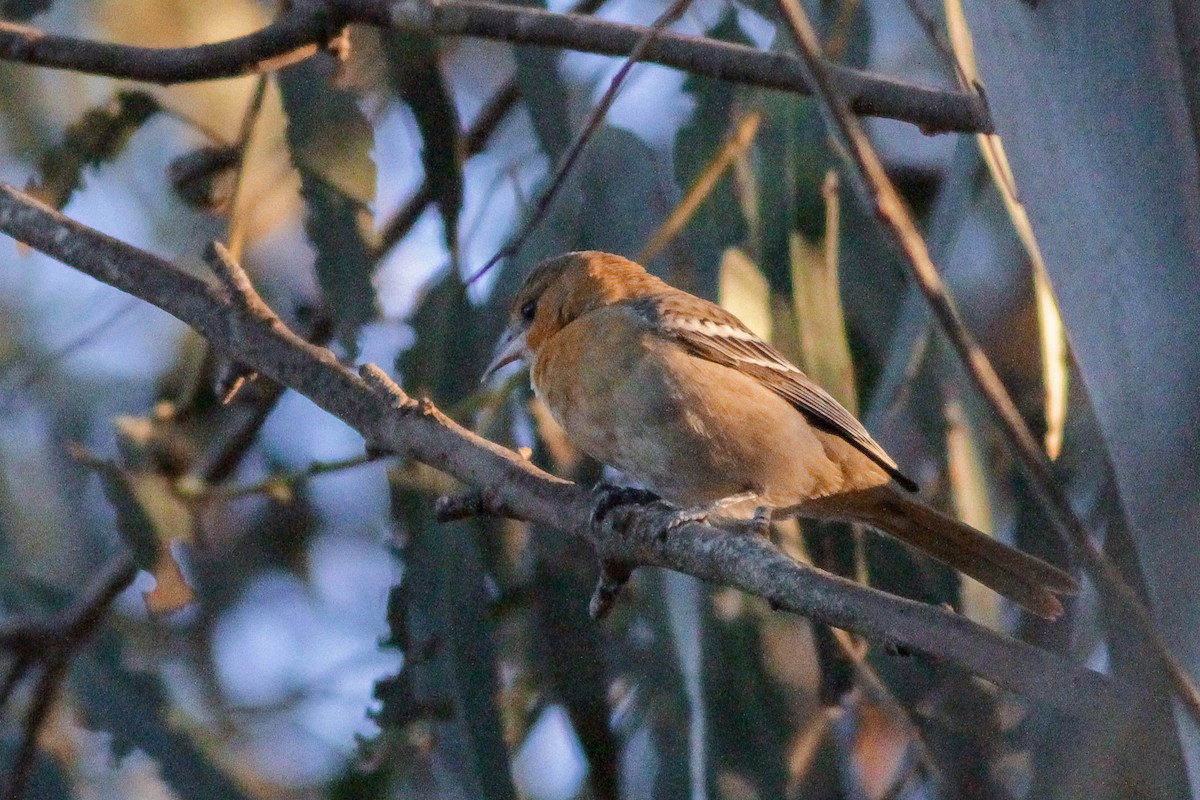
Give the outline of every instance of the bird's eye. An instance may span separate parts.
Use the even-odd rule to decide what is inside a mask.
[[[529,322],[533,320],[536,312],[536,301],[530,300],[521,307],[519,312],[521,317],[524,321]]]

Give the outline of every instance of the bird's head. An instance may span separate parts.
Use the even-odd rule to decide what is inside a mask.
[[[615,303],[662,285],[661,281],[648,273],[639,264],[617,255],[596,251],[571,252],[543,262],[533,269],[512,301],[509,324],[496,345],[494,357],[482,376],[484,382],[501,367],[516,360],[531,360],[543,343],[565,326],[589,311]]]

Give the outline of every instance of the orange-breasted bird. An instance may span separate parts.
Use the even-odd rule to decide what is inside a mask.
[[[1060,569],[1006,545],[915,500],[896,488],[917,489],[851,412],[725,309],[671,286],[630,260],[609,253],[574,252],[542,263],[529,275],[513,302],[510,323],[484,376],[517,359],[530,364],[532,388],[577,447],[592,457],[617,469],[679,509],[681,521],[717,514],[765,518],[793,516],[864,523],[913,545],[1045,618],[1056,618],[1064,610],[1057,595],[1077,593],[1077,581]]]

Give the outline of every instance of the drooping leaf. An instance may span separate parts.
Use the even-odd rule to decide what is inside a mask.
[[[121,417],[115,421],[126,463],[118,464],[93,458],[79,450],[76,456],[100,476],[105,494],[115,511],[118,531],[129,546],[139,567],[152,574],[156,581],[155,587],[142,596],[151,614],[169,614],[193,603],[194,593],[170,550],[175,541],[191,542],[194,534],[194,514],[175,489],[173,479],[154,467],[155,457],[146,457],[156,445],[156,419]]]
[[[681,187],[689,187],[702,174],[729,134],[737,114],[736,100],[746,94],[730,83],[693,75],[685,81],[683,88],[694,99],[696,106],[691,118],[679,130],[674,147],[675,176]],[[706,296],[712,296],[716,289],[716,277],[725,248],[746,245],[747,227],[736,195],[733,177],[727,172],[713,188],[706,202],[699,207],[683,238],[692,256],[696,277],[694,290]],[[736,14],[731,8],[710,33],[712,37],[737,43],[750,44],[737,24]]]
[[[287,141],[293,162],[299,168],[305,167],[318,174],[363,206],[373,201],[376,193],[376,170],[371,154],[375,139],[372,126],[361,110],[356,93],[339,87],[336,78],[338,63],[332,56],[321,55],[290,66],[278,73],[278,81],[285,112],[288,118]]]
[[[87,728],[111,733],[113,754],[119,759],[137,747],[157,762],[162,779],[180,800],[247,800],[247,796],[232,778],[219,768],[201,746],[173,720],[165,688],[159,677],[147,672],[135,672],[125,666],[117,636],[107,631],[87,653],[73,660],[70,680],[75,705]]]
[[[772,323],[772,311],[769,285],[759,269],[742,251],[736,248],[728,248],[721,258],[717,295],[719,304],[735,315],[755,333],[767,341],[771,341]]]
[[[314,268],[343,346],[352,352],[356,350],[355,335],[361,325],[374,319],[377,314],[376,293],[370,277],[374,266],[366,234],[369,223],[361,206],[315,174],[301,169],[301,190],[308,207],[306,226],[309,238],[317,254]]]
[[[547,156],[551,164],[558,164],[573,140],[568,90],[557,70],[561,52],[550,48],[527,46],[513,46],[513,55],[516,66],[514,77],[530,116],[534,131],[541,149]],[[545,0],[515,0],[512,4],[545,9]]]
[[[799,233],[793,233],[791,240],[791,262],[794,299],[805,372],[828,391],[852,413],[856,413],[857,403],[853,366],[843,313],[839,285],[837,255],[839,234],[837,219],[837,189],[835,180],[832,190],[827,193],[826,233],[819,244],[812,244]]]
[[[59,210],[65,206],[74,192],[82,186],[85,168],[98,166],[115,158],[124,148],[133,134],[160,109],[158,101],[147,92],[123,90],[118,92],[105,104],[88,110],[66,130],[62,143],[45,152],[39,161],[38,175],[27,184],[26,191]]]
[[[470,303],[463,280],[455,270],[447,270],[427,288],[411,320],[418,339],[400,358],[397,367],[410,391],[422,396],[430,396],[437,402],[452,402],[460,400],[475,390],[479,377],[487,363],[490,346],[479,331],[479,315]]]
[[[598,249],[632,257],[637,254],[660,224],[666,208],[654,201],[662,195],[657,178],[659,168],[654,152],[635,135],[626,130],[602,124],[595,132],[572,170],[565,178],[556,198],[542,220],[530,234],[520,252],[507,267],[500,287],[509,289],[499,295],[507,301],[530,267],[542,260],[571,250]]]
[[[577,170],[584,202],[579,238],[574,249],[598,249],[633,256],[649,238],[665,211],[661,204],[656,207],[654,200],[661,195],[658,185],[655,153],[644,142],[631,132],[604,124],[594,135]],[[568,202],[564,196],[558,202]]]
[[[754,109],[734,121],[730,133],[690,185],[685,188],[683,195],[651,239],[644,247],[636,260],[643,263],[648,262],[687,228],[723,181],[735,177],[740,181],[751,182],[750,171],[743,166],[762,119],[762,112]],[[754,191],[752,186],[739,186],[739,206],[743,214],[753,205],[746,202],[746,196]]]
[[[287,142],[301,179],[301,192],[307,206],[306,230],[317,255],[314,268],[342,345],[353,352],[358,327],[376,317],[376,297],[371,278],[374,266],[369,238],[370,218],[360,194],[365,189],[367,201],[374,197],[374,169],[369,156],[372,139],[371,130],[350,93],[331,86],[332,61],[324,61],[321,68],[311,59],[279,72],[279,82],[284,109],[288,117]]]
[[[464,147],[458,115],[448,86],[439,68],[436,39],[426,36],[390,30],[381,33],[380,38],[389,80],[395,92],[412,110],[422,138],[421,156],[426,176],[443,220],[445,241],[452,255],[457,252],[457,228],[463,201],[463,175]]]
[[[431,796],[480,797],[489,800],[514,800],[516,795],[509,772],[509,758],[498,706],[497,668],[487,605],[485,578],[475,521],[437,525],[428,498],[393,480],[393,515],[406,534],[401,555],[405,565],[402,585],[389,598],[390,641],[404,648],[405,662],[401,672],[376,683],[376,695],[383,703],[375,719],[388,735],[418,720],[429,726],[437,769],[406,769],[410,780],[422,780],[437,788]]]

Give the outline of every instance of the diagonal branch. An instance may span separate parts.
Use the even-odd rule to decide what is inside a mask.
[[[74,653],[96,630],[112,602],[135,578],[137,570],[131,556],[124,554],[113,559],[97,576],[73,605],[46,621],[16,621],[0,627],[0,647],[16,655],[21,675],[38,662],[42,670],[31,695],[31,701],[25,716],[20,744],[10,770],[4,781],[2,797],[6,800],[18,800],[22,797],[34,763],[38,733],[51,710]]]
[[[557,14],[531,8],[467,0],[316,0],[295,4],[264,28],[242,37],[193,47],[152,48],[99,42],[48,33],[35,28],[0,22],[0,59],[160,84],[222,79],[273,70],[311,54],[329,42],[345,24],[360,23],[435,36],[467,36],[617,56],[628,55],[646,35],[648,28],[597,19],[583,14]],[[985,104],[971,93],[928,88],[834,64],[827,64],[832,79],[855,113],[908,121],[928,132],[992,132],[992,126]],[[641,60],[734,83],[805,94],[812,93],[801,63],[794,56],[711,39],[664,32],[647,47]]]
[[[537,228],[545,217],[566,179],[610,110],[631,70],[644,56],[647,50],[667,25],[677,20],[690,4],[692,0],[676,0],[659,16],[636,43],[622,65],[611,79],[609,87],[591,111],[571,145],[566,152],[520,228],[492,257],[466,281],[469,286],[503,259],[512,258],[520,252],[528,238]]]
[[[1115,720],[1124,689],[1098,673],[1074,665],[1056,655],[990,631],[945,610],[896,597],[795,562],[762,539],[692,523],[668,537],[659,535],[672,512],[659,506],[615,509],[601,526],[591,525],[594,495],[531,464],[525,458],[456,424],[427,402],[409,399],[379,368],[364,366],[362,377],[341,364],[329,350],[307,342],[287,328],[256,294],[226,288],[240,286],[238,265],[214,247],[207,258],[226,274],[220,283],[196,277],[159,258],[71,220],[12,187],[0,183],[0,231],[91,276],[153,304],[192,326],[228,357],[294,389],[356,429],[371,449],[392,451],[437,468],[474,487],[489,487],[491,502],[519,518],[575,534],[590,543],[604,559],[673,569],[764,597],[777,607],[959,666],[998,685],[1080,717]]]
[[[902,198],[893,185],[863,127],[839,93],[821,55],[819,40],[798,0],[776,0],[780,10],[788,24],[830,134],[839,147],[864,205],[873,211],[902,254],[913,279],[979,391],[996,416],[1008,446],[1024,472],[1046,516],[1058,537],[1072,545],[1087,571],[1100,588],[1120,601],[1162,660],[1180,700],[1195,720],[1200,721],[1200,689],[1166,644],[1140,598],[1097,547],[1062,489],[1054,480],[1045,455],[983,349],[961,317],[929,253],[928,248]]]

